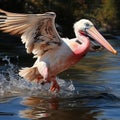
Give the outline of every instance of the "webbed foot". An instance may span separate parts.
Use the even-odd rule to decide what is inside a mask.
[[[54,80],[53,79],[52,84],[50,88],[50,91],[53,92],[55,91],[58,92],[60,91],[60,87],[56,80]]]

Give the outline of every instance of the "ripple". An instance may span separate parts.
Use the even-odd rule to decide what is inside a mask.
[[[77,81],[65,80],[58,78],[57,77],[57,82],[58,82],[61,88],[60,92],[58,93],[53,93],[49,92],[49,90],[50,84],[45,84],[44,86],[40,84],[35,83],[31,83],[25,80],[18,75],[18,71],[19,67],[18,66],[11,63],[9,58],[6,56],[1,60],[6,61],[6,62],[5,66],[1,66],[0,68],[2,71],[0,74],[0,95],[1,97],[21,95],[24,96],[39,96],[48,97],[48,98],[52,96],[62,98],[70,98],[89,99],[93,99],[97,101],[98,100],[106,100],[113,101],[118,100],[119,102],[119,97],[114,95],[108,88],[105,88],[105,86],[93,84],[88,84],[86,83],[84,84]]]
[[[0,116],[14,116],[15,114],[14,113],[6,112],[0,112]]]

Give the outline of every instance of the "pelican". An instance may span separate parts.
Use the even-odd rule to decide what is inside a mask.
[[[28,67],[24,68],[19,71],[19,75],[22,77],[26,80],[43,84],[47,83],[51,83],[50,90],[52,92],[61,90],[60,89],[60,87],[56,80],[56,76],[60,73],[67,69],[78,62],[84,57],[89,50],[90,48],[90,37],[98,42],[109,51],[114,54],[117,54],[117,52],[105,39],[98,31],[95,27],[92,22],[86,19],[82,19],[76,22],[73,27],[75,32],[76,38],[72,39],[65,38],[61,38],[58,33],[55,26],[55,20],[56,14],[53,12],[47,12],[43,14],[21,14],[4,11],[5,10],[0,9],[0,29],[4,32],[9,33],[13,35],[21,35],[22,43],[26,45],[25,46],[27,53],[33,53],[34,55],[37,59],[33,65],[32,67]]]

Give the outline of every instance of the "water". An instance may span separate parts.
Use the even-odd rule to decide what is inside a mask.
[[[70,120],[120,120],[120,55],[115,56],[105,50],[101,52],[92,53],[88,53],[88,55],[76,65],[68,70],[60,74],[57,79],[61,89],[60,93],[50,93],[48,90],[50,85],[49,84],[42,86],[38,84],[33,84],[26,81],[18,75],[19,69],[26,66],[31,66],[34,61],[31,55],[26,55],[23,45],[17,45],[17,46],[8,50],[4,47],[0,49],[0,120],[31,120],[29,119],[38,120]],[[120,44],[119,40],[115,39],[116,40],[109,40],[114,47],[120,52]]]

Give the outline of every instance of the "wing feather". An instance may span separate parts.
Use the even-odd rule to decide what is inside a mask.
[[[20,14],[8,12],[0,9],[0,30],[3,30],[1,31],[9,33],[13,35],[17,34],[20,35],[21,35],[22,42],[24,43],[27,50],[27,53],[32,53],[36,56],[40,56],[49,51],[58,47],[61,43],[60,37],[55,27],[55,13],[51,12],[49,12],[42,14]]]

